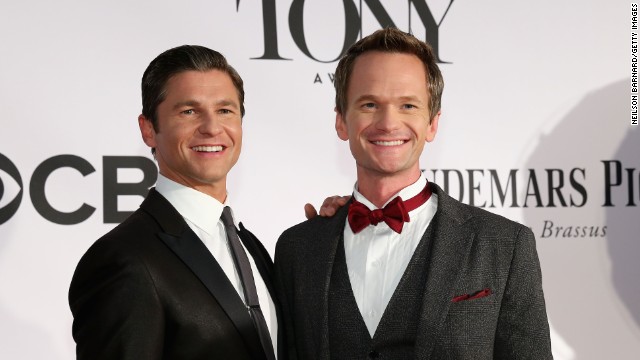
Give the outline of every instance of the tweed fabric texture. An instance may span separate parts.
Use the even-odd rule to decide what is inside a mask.
[[[543,292],[541,273],[533,234],[529,228],[484,210],[463,204],[451,198],[434,183],[432,189],[439,199],[438,209],[427,230],[430,242],[426,268],[422,270],[427,276],[419,313],[414,359],[552,359],[550,337]],[[345,205],[332,219],[317,217],[290,228],[282,234],[276,246],[275,267],[277,293],[281,302],[286,330],[286,346],[291,359],[331,359],[329,320],[329,290],[339,242],[343,234],[347,213]],[[490,296],[456,302],[451,300],[465,294],[474,294],[485,289],[491,289]]]
[[[427,258],[429,241],[426,233],[420,241],[390,301],[372,338],[365,324],[352,292],[345,257],[343,239],[339,242],[330,283],[329,298],[329,333],[331,359],[363,359],[369,356],[379,359],[413,359],[416,336],[426,279]]]

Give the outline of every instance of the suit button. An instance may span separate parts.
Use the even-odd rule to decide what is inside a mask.
[[[373,350],[368,354],[368,356],[370,359],[374,359],[379,357],[379,353],[377,351]]]

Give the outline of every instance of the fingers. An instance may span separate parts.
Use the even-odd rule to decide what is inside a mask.
[[[349,200],[351,197],[350,195],[346,195],[337,198],[337,203],[338,203],[340,207],[344,206]]]
[[[335,213],[335,207],[334,200],[335,196],[334,196],[326,198],[323,202],[323,203],[320,208],[319,215],[323,217],[329,217],[334,215]]]
[[[330,217],[334,215],[340,207],[344,206],[348,200],[349,200],[350,196],[333,196],[325,199],[320,209],[320,216],[325,217]]]
[[[318,214],[323,217],[330,217],[334,215],[340,207],[344,206],[349,200],[351,196],[332,196],[326,198],[321,205],[319,213],[318,212],[313,205],[309,203],[305,204],[304,209],[305,215],[307,219],[315,218]]]
[[[310,219],[318,215],[318,214],[315,208],[312,204],[308,203],[304,205],[304,209],[305,215],[307,219]]]

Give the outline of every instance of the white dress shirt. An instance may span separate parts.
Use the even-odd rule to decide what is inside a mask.
[[[188,225],[202,241],[217,261],[236,290],[241,299],[246,303],[240,278],[237,272],[228,242],[225,228],[220,218],[224,207],[230,205],[226,200],[224,205],[216,199],[203,193],[175,182],[159,174],[156,186],[156,190],[168,200],[171,204],[183,217]],[[277,356],[277,319],[274,304],[263,280],[250,253],[245,248],[252,270],[261,309],[264,315],[271,337],[274,350]],[[234,222],[237,223],[234,216]]]
[[[344,238],[345,255],[351,286],[356,302],[369,332],[372,337],[395,290],[414,252],[436,211],[438,202],[437,195],[433,194],[424,204],[409,212],[410,221],[404,224],[401,234],[396,233],[384,222],[380,222],[376,226],[370,225],[357,234],[353,233],[348,222],[345,223]],[[422,191],[428,182],[425,178],[421,177],[417,181],[390,198],[388,202],[399,196],[404,200],[408,200]],[[354,188],[354,198],[372,210],[378,208],[357,191],[357,182]]]

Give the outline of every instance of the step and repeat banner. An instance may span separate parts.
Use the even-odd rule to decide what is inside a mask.
[[[71,359],[75,357],[67,295],[70,280],[79,258],[94,241],[135,210],[158,175],[156,166],[140,135],[136,119],[141,110],[140,79],[148,63],[163,50],[183,44],[199,44],[221,51],[245,79],[247,113],[243,120],[244,144],[240,160],[230,174],[229,195],[239,220],[260,237],[271,254],[280,232],[304,219],[303,206],[307,201],[317,205],[328,195],[351,193],[355,178],[355,165],[347,145],[335,136],[333,77],[337,60],[352,43],[383,26],[395,26],[433,44],[446,82],[438,138],[427,146],[421,160],[426,176],[462,201],[508,217],[531,227],[536,235],[556,360],[634,358],[640,351],[640,131],[638,125],[638,7],[633,2],[597,0],[516,2],[505,0],[283,0],[67,1],[5,1],[0,6],[0,359]]]

